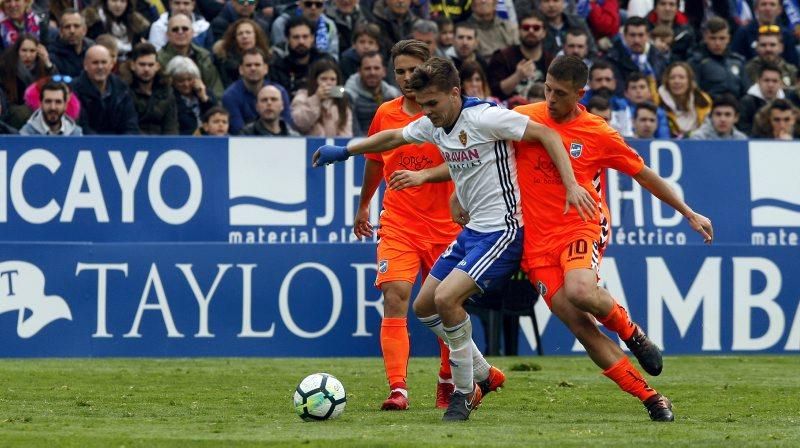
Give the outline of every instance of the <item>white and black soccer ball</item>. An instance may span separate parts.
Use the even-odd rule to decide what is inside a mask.
[[[304,378],[297,387],[294,396],[294,404],[297,414],[305,421],[315,421],[336,418],[344,411],[346,404],[346,395],[345,390],[341,382],[330,374],[324,373],[315,373]]]

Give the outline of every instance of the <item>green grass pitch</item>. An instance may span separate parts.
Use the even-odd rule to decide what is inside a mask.
[[[652,423],[637,400],[619,391],[585,356],[490,359],[509,375],[505,389],[489,395],[468,423],[442,424],[442,412],[433,408],[437,359],[413,358],[408,369],[412,409],[404,412],[382,412],[377,409],[387,392],[380,358],[323,359],[97,359],[0,360],[0,446],[85,447],[228,446],[313,446],[340,448],[355,446],[437,446],[570,446],[651,447],[676,446],[800,446],[800,356],[666,357],[664,373],[650,383],[674,401],[676,423]],[[347,391],[347,409],[337,421],[303,423],[294,412],[291,397],[296,384],[307,374],[326,371],[340,378]]]

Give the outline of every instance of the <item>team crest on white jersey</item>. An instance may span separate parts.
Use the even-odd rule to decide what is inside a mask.
[[[577,143],[573,142],[570,146],[570,155],[574,158],[578,158],[581,156],[582,152],[583,146],[581,143]]]
[[[467,143],[467,135],[465,131],[466,130],[461,130],[459,134],[459,140],[461,144],[465,147],[466,147]]]

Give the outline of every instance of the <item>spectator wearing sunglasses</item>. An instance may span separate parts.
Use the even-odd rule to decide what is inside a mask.
[[[259,4],[259,0],[229,0],[222,10],[211,22],[211,28],[215,41],[222,39],[229,26],[240,19],[246,18],[254,20],[268,36],[270,29],[270,19],[264,15],[263,11],[258,8]]]
[[[59,73],[76,78],[79,76],[82,69],[83,61],[86,51],[93,43],[90,39],[86,38],[87,30],[86,23],[83,17],[77,9],[65,9],[59,20],[59,36],[50,44],[48,49],[50,54],[51,60],[56,67]]]
[[[174,14],[168,21],[168,42],[159,52],[158,60],[162,67],[166,67],[171,59],[178,55],[187,57],[193,60],[199,69],[203,83],[211,92],[215,98],[221,98],[224,91],[220,76],[209,51],[193,42],[193,31],[191,19],[186,14]]]
[[[40,106],[20,130],[20,135],[54,135],[77,136],[83,135],[81,127],[65,113],[68,101],[71,95],[68,85],[62,82],[50,81],[42,86],[40,93]]]
[[[492,95],[504,100],[516,95],[527,96],[528,89],[536,82],[543,82],[548,67],[554,56],[543,47],[547,32],[545,25],[545,18],[541,12],[534,10],[520,16],[519,33],[520,44],[507,47],[495,52],[490,61],[488,74]]]
[[[169,0],[170,11],[162,13],[156,21],[152,24],[149,34],[149,42],[155,46],[156,50],[160,50],[167,42],[168,21],[171,16],[175,14],[184,14],[191,18],[194,35],[193,42],[209,50],[210,50],[214,42],[214,36],[210,29],[211,25],[205,18],[195,12],[196,0]]]
[[[756,19],[738,29],[734,35],[731,48],[734,52],[738,53],[748,60],[756,56],[757,39],[759,34],[769,32],[778,33],[782,35],[784,45],[783,58],[790,63],[796,65],[800,62],[796,47],[797,41],[790,29],[781,22],[783,9],[781,0],[754,0],[753,5]]]
[[[339,40],[338,31],[335,22],[324,14],[324,0],[297,0],[297,8],[288,10],[276,18],[272,26],[271,38],[273,45],[279,45],[287,41],[288,34],[285,32],[288,24],[292,18],[300,16],[306,18],[312,25],[312,33],[316,49],[321,52],[326,53],[338,61],[339,55]]]

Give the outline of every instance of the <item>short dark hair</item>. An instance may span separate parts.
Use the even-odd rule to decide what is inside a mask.
[[[763,108],[767,110],[768,117],[773,110],[786,111],[797,111],[793,105],[789,100],[783,99],[773,99],[768,105]]]
[[[377,24],[367,22],[363,22],[356,25],[353,32],[352,42],[353,44],[363,35],[368,36],[377,41],[380,47],[381,35],[381,31]]]
[[[39,95],[40,97],[40,102],[43,101],[45,91],[59,91],[63,93],[65,104],[69,98],[70,90],[66,83],[60,82],[55,82],[49,79],[40,89]]]
[[[587,110],[591,111],[592,110],[610,110],[611,106],[608,98],[600,95],[593,95],[591,99],[587,102]]]
[[[569,81],[575,88],[582,88],[588,81],[588,67],[579,57],[568,55],[563,55],[555,58],[549,67],[547,73],[560,81]]]
[[[658,114],[658,110],[657,106],[653,103],[649,101],[645,101],[636,106],[636,110],[634,116],[634,121],[638,116],[639,110],[647,110],[651,112],[655,115],[657,116]]]
[[[69,7],[71,8],[65,8],[62,12],[58,18],[59,24],[60,26],[63,21],[63,17],[66,15],[71,15],[76,14],[80,16],[81,18],[81,22],[85,27],[86,23],[84,16],[82,15],[80,10],[75,8]]]
[[[362,55],[362,56],[359,61],[359,68],[361,67],[362,63],[365,59],[370,58],[377,56],[381,58],[381,64],[383,65],[384,61],[382,52],[377,51],[369,51]]]
[[[416,91],[420,91],[432,87],[443,92],[448,92],[454,87],[461,87],[459,73],[451,60],[438,57],[432,57],[414,69],[409,84],[409,89]]]
[[[404,55],[425,61],[429,59],[431,55],[428,45],[421,41],[413,39],[405,39],[397,42],[391,49],[391,57],[393,61],[400,55]]]
[[[704,31],[708,33],[713,34],[724,30],[728,30],[729,28],[728,22],[724,19],[715,15],[708,20],[703,28]]]
[[[315,24],[310,20],[304,16],[300,15],[291,17],[287,22],[284,31],[284,36],[288,39],[291,29],[295,28],[299,26],[307,26],[312,33],[313,34],[316,28]]]
[[[456,33],[459,28],[469,29],[474,31],[476,36],[477,36],[477,27],[473,24],[469,22],[463,21],[455,24],[454,30]]]
[[[760,79],[763,73],[767,71],[771,71],[779,73],[779,77],[782,77],[782,72],[780,66],[772,62],[762,62],[758,70],[758,78]]]
[[[712,111],[719,107],[732,107],[738,115],[740,107],[740,104],[736,97],[729,93],[724,93],[713,98]]]
[[[202,123],[208,123],[212,116],[218,114],[224,115],[229,117],[230,115],[229,111],[225,108],[221,106],[213,106],[204,113],[201,118]]]
[[[530,18],[534,18],[540,21],[544,24],[546,24],[547,20],[545,16],[542,12],[537,9],[531,9],[531,10],[522,14],[518,18],[518,24],[521,24],[525,20]]]
[[[131,61],[135,61],[142,57],[152,55],[158,57],[158,52],[153,44],[146,42],[142,42],[135,45],[130,53],[129,58]]]
[[[588,32],[586,29],[577,27],[572,27],[574,28],[569,28],[566,33],[566,35],[577,36],[587,36],[587,40],[588,38]]]
[[[588,71],[589,78],[593,72],[600,70],[614,70],[614,66],[611,63],[604,59],[600,59],[592,63],[591,67]]]
[[[257,47],[253,47],[246,50],[242,53],[241,59],[239,65],[242,65],[244,62],[245,56],[250,56],[257,55],[261,56],[264,63],[268,64],[267,57],[261,49]]]
[[[625,22],[623,28],[623,33],[627,33],[630,27],[637,27],[644,26],[647,31],[648,27],[648,22],[645,18],[636,16],[630,16]]]
[[[627,90],[632,83],[637,82],[644,80],[646,82],[648,82],[648,78],[641,72],[636,71],[638,72],[632,72],[627,78],[625,84],[625,90]]]

